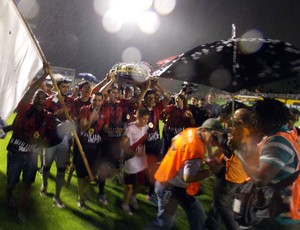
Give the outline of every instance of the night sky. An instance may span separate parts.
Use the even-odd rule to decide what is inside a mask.
[[[300,32],[299,28],[300,16],[300,1],[294,0],[177,0],[176,8],[170,15],[160,17],[161,25],[157,32],[151,35],[145,35],[134,25],[127,25],[119,33],[108,33],[103,29],[101,16],[95,13],[92,0],[37,0],[40,6],[40,15],[29,21],[45,55],[51,65],[75,69],[76,73],[83,72],[89,72],[102,79],[104,75],[115,64],[122,61],[122,53],[127,47],[134,46],[141,51],[143,61],[149,62],[152,66],[156,67],[156,62],[173,55],[177,55],[199,45],[231,37],[231,24],[236,24],[236,37],[241,36],[248,31],[254,29],[260,31],[265,38],[277,39],[292,43],[295,47],[300,48]]]

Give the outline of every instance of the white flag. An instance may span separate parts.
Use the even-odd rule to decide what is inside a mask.
[[[0,117],[6,120],[9,115],[16,107],[29,83],[35,76],[42,67],[43,63],[42,59],[30,34],[13,0],[0,0]]]

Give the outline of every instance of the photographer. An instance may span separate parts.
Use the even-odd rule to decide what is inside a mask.
[[[298,170],[299,159],[298,142],[298,137],[289,131],[287,124],[290,118],[289,110],[285,104],[275,99],[269,98],[265,98],[262,100],[257,100],[253,107],[253,119],[255,122],[256,133],[260,132],[264,137],[263,141],[258,144],[256,154],[253,151],[250,146],[243,143],[240,136],[233,133],[229,143],[233,148],[235,153],[241,161],[244,169],[251,178],[252,182],[259,187],[268,186],[272,184],[277,184],[283,182],[286,184],[285,180],[294,175]],[[282,229],[300,229],[299,180],[295,180],[292,186],[276,189],[280,193],[278,197],[278,202],[284,202],[280,206],[289,205],[289,210],[282,210],[276,211],[274,220],[270,221],[266,218],[272,217],[272,214],[264,216],[260,216],[260,219],[265,219],[266,223],[264,229]]]
[[[182,88],[180,92],[178,93],[185,95],[186,97],[191,94],[197,89],[198,85],[185,81],[184,81],[181,86],[182,86]]]
[[[232,202],[235,190],[246,180],[247,176],[238,158],[230,149],[227,144],[227,136],[231,137],[231,131],[235,134],[238,133],[242,140],[250,145],[250,138],[255,132],[251,117],[251,111],[245,108],[237,109],[233,116],[231,111],[227,108],[233,105],[228,104],[228,106],[221,111],[219,119],[228,127],[232,126],[232,118],[235,126],[227,129],[222,138],[219,138],[219,148],[209,160],[208,164],[224,164],[224,167],[216,174],[216,178],[213,189],[213,202],[207,218],[206,223],[208,229],[220,229],[220,221],[222,221],[226,229],[234,230],[239,229],[239,225],[234,219],[234,215],[232,209]],[[242,106],[244,105],[238,105],[238,107]],[[255,140],[252,137],[251,140]]]

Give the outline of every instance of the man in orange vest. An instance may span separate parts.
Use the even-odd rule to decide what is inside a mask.
[[[161,163],[155,175],[156,182],[155,186],[155,190],[158,196],[158,212],[156,220],[152,224],[152,229],[171,229],[173,224],[177,207],[179,204],[186,212],[191,229],[205,229],[205,215],[204,211],[195,195],[199,194],[200,186],[199,181],[211,175],[211,169],[202,169],[206,150],[206,145],[217,145],[217,140],[223,133],[223,128],[221,124],[217,119],[212,118],[205,121],[201,127],[195,128],[190,128],[186,129],[174,137],[172,144]]]

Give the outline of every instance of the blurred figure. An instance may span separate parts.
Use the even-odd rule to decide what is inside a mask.
[[[286,124],[290,121],[290,112],[286,105],[275,99],[266,98],[263,100],[258,100],[253,107],[254,118],[257,130],[266,136],[258,146],[258,151],[259,153],[257,162],[253,162],[252,157],[253,153],[245,145],[241,143],[241,138],[239,134],[235,135],[234,133],[229,143],[233,148],[235,153],[239,158],[246,172],[253,182],[259,186],[269,185],[271,183],[276,183],[290,176],[298,170],[299,158],[297,151],[296,151],[298,143],[298,136],[293,135],[289,130]],[[292,188],[299,188],[300,182],[299,178],[293,183],[295,184],[280,191],[281,196],[290,209],[276,217],[275,221],[264,229],[295,229],[295,230],[300,228],[299,197],[299,191],[293,192]]]
[[[222,122],[220,123],[224,123],[225,128],[230,127],[233,125],[232,121],[232,117],[236,110],[237,111],[239,109],[244,108],[248,111],[251,111],[251,107],[249,107],[243,103],[233,100],[229,100],[231,101],[228,101],[223,105],[220,107],[219,115],[218,113],[218,119]]]
[[[91,99],[90,95],[91,87],[90,83],[87,81],[85,81],[78,84],[79,93],[79,96],[74,99],[76,114],[76,115],[79,114],[80,110],[82,106],[90,105],[91,104],[90,99]]]
[[[124,129],[128,127],[128,125],[136,120],[136,117],[135,117],[138,106],[137,105],[137,98],[134,94],[134,90],[133,89],[137,90],[137,88],[135,87],[131,88],[133,87],[126,86],[124,89],[124,93],[122,101],[124,111],[123,112],[123,118],[122,118],[124,126]]]
[[[192,113],[195,120],[195,122],[194,127],[198,127],[201,126],[204,121],[211,117],[210,112],[211,111],[208,111],[204,108],[199,107],[198,104],[194,103],[195,104],[189,104],[188,106]],[[196,100],[195,101],[196,103]]]
[[[42,88],[47,94],[49,96],[53,95],[55,92],[53,90],[53,84],[51,80],[47,80],[42,84]]]
[[[56,132],[56,130],[52,132],[49,141],[51,143],[52,147],[46,149],[43,153],[42,180],[42,185],[40,190],[40,194],[43,198],[47,194],[48,180],[50,173],[50,169],[54,160],[56,163],[57,172],[55,181],[56,183],[56,189],[55,194],[53,197],[53,201],[57,207],[61,208],[65,207],[60,197],[60,195],[62,188],[65,183],[65,173],[66,169],[69,159],[71,140],[71,122],[67,120],[66,116],[62,107],[62,105],[58,98],[58,94],[55,94],[47,98],[46,103],[46,109],[54,114],[62,123],[62,133]],[[69,81],[65,79],[60,79],[57,83],[60,95],[68,111],[71,118],[75,118],[75,109],[74,98],[67,96],[69,89]]]
[[[0,138],[2,139],[3,137],[3,140],[6,136],[6,133],[10,131],[12,131],[13,127],[13,124],[9,125],[8,126],[5,120],[3,120],[0,116]]]
[[[108,111],[109,117],[109,121],[108,125],[103,130],[102,136],[103,140],[102,144],[101,165],[100,173],[104,173],[99,181],[99,191],[98,198],[100,203],[105,205],[109,204],[105,196],[105,191],[104,193],[106,179],[114,176],[119,173],[121,156],[120,155],[121,151],[120,146],[120,141],[122,136],[124,132],[124,126],[122,118],[123,118],[124,108],[123,101],[119,99],[119,91],[117,87],[113,86],[107,91],[107,101],[103,105],[104,109]],[[114,81],[114,77],[113,77],[111,81]]]
[[[90,105],[90,101],[91,97],[90,96],[91,86],[89,82],[87,81],[85,81],[78,84],[79,96],[74,99],[75,109],[75,120],[79,128],[80,118],[80,111],[81,107],[88,105]],[[72,162],[69,168],[68,176],[66,182],[65,186],[68,187],[70,184],[73,172],[75,171],[77,159],[79,156],[74,152],[74,148],[73,148],[72,157]],[[74,139],[72,144],[73,146],[74,147]]]
[[[137,110],[136,117],[136,121],[132,123],[126,128],[123,136],[121,140],[121,146],[124,152],[124,165],[123,169],[124,177],[124,196],[123,201],[122,208],[125,213],[129,215],[133,215],[130,206],[131,206],[136,210],[140,209],[138,203],[136,199],[136,194],[138,193],[142,186],[149,186],[150,184],[148,172],[147,168],[148,168],[147,158],[145,150],[145,143],[147,136],[148,125],[147,125],[149,118],[149,111],[145,108],[142,107]]]
[[[221,221],[228,230],[239,230],[239,224],[235,221],[232,207],[235,190],[246,180],[247,176],[238,158],[228,146],[227,143],[227,133],[219,141],[219,149],[214,153],[214,157],[210,159],[209,164],[221,164],[225,166],[217,173],[213,188],[213,202],[206,221],[206,229],[215,230],[221,229]],[[253,139],[253,135],[256,135],[254,124],[252,120],[252,114],[250,110],[244,108],[236,109],[232,117],[232,113],[229,109],[225,115],[225,111],[221,112],[222,116],[222,120],[230,130],[235,130],[232,132],[239,132],[244,142],[254,142],[254,146],[258,143],[258,139]],[[233,122],[234,126],[232,128],[231,126]]]
[[[198,99],[196,96],[192,96],[190,102],[189,107],[191,110],[195,119],[195,127],[199,127],[204,121],[211,117],[210,113],[211,112],[206,109],[205,108],[205,98]],[[202,106],[199,106],[199,102],[200,104]]]
[[[133,97],[134,93],[133,88],[129,86],[125,86],[123,92],[124,99],[131,99]]]
[[[162,141],[163,141],[162,154],[164,156],[168,150],[171,145],[172,138],[185,129],[185,128],[192,127],[195,125],[195,120],[191,111],[187,106],[186,102],[186,98],[182,94],[179,94],[175,95],[175,104],[171,104],[166,106],[162,113],[164,114],[165,118],[165,122],[163,130],[163,134]]]
[[[91,98],[91,104],[81,107],[79,121],[80,128],[79,133],[79,138],[81,143],[88,162],[94,176],[97,176],[99,160],[101,152],[101,145],[102,139],[101,135],[102,129],[108,125],[109,121],[109,117],[106,111],[102,107],[104,99],[103,95],[99,92],[94,92]],[[77,204],[79,208],[83,210],[86,209],[85,198],[87,186],[89,181],[88,174],[86,167],[81,157],[76,142],[74,148],[74,153],[78,156],[76,159],[76,171],[78,179],[78,200]]]
[[[208,94],[207,97],[207,102],[205,106],[205,109],[210,112],[212,118],[216,118],[218,115],[220,108],[220,104],[219,106],[216,102],[216,95],[214,94]]]
[[[147,158],[151,179],[152,186],[150,187],[147,199],[154,204],[158,204],[156,198],[154,191],[154,174],[158,166],[157,165],[161,158],[161,142],[159,126],[159,118],[161,113],[166,106],[170,102],[171,98],[170,94],[162,87],[156,79],[149,78],[145,87],[142,91],[138,98],[138,106],[148,109],[149,113],[149,120],[148,124],[149,128],[148,131],[148,135],[146,143],[146,150]],[[153,90],[156,90],[161,93],[165,97],[161,100],[159,100],[157,93]],[[151,86],[152,90],[149,90]]]
[[[198,106],[198,98],[196,96],[192,96],[190,102],[191,105]]]
[[[297,135],[300,136],[300,130],[299,128],[295,126],[295,122],[296,124],[299,120],[300,112],[298,109],[294,108],[290,108],[289,111],[290,109],[290,113],[291,117],[288,124],[288,128],[291,130],[295,129],[297,131]]]
[[[198,102],[198,107],[203,110],[205,109],[206,101],[205,103],[205,98],[200,98]]]
[[[17,112],[13,127],[13,134],[7,146],[7,185],[6,189],[7,197],[7,203],[9,210],[13,212],[17,221],[25,222],[23,214],[27,211],[32,182],[34,183],[37,170],[38,151],[45,143],[45,138],[48,128],[56,124],[54,115],[47,112],[44,108],[47,94],[42,89],[36,91],[45,79],[48,73],[46,64],[44,67],[45,71],[44,75],[33,83],[34,84],[28,89],[19,103],[16,110]],[[20,194],[21,198],[21,210],[18,210],[17,206],[16,206],[13,194],[14,189],[20,178],[22,173],[22,185]]]

